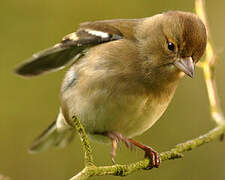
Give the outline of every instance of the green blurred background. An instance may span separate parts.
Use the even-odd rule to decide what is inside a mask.
[[[14,180],[43,180],[51,179],[58,180],[67,179],[83,169],[83,156],[79,140],[77,137],[70,146],[64,149],[54,149],[35,155],[28,154],[27,150],[31,142],[55,119],[58,112],[59,104],[58,95],[60,86],[65,70],[29,80],[20,78],[13,73],[14,67],[33,54],[58,42],[66,34],[75,31],[79,23],[86,21],[119,18],[139,18],[153,15],[168,10],[175,10],[194,11],[194,1],[164,0],[95,0],[47,0],[2,0],[0,7],[0,80],[0,173],[10,176]],[[169,149],[176,144],[197,136],[213,128],[215,124],[210,118],[208,101],[203,76],[201,70],[197,68],[194,80],[186,77],[181,81],[173,100],[166,112],[156,124],[148,131],[135,139],[150,145],[160,152]],[[217,140],[185,154],[185,158],[180,160],[163,162],[160,168],[152,171],[139,171],[123,179],[154,179],[161,180],[168,179],[197,180],[201,179],[208,180],[214,179],[219,180],[225,179],[225,142]],[[224,33],[225,26],[224,15],[225,0],[207,1],[207,11],[215,46],[217,50],[218,60],[216,68],[216,74],[218,89],[222,104],[225,111],[225,79],[224,70],[225,64],[224,57],[225,38]],[[99,165],[111,165],[110,154],[110,145],[93,144],[95,161]],[[134,162],[143,158],[143,151],[130,152],[125,148],[119,150],[116,159],[118,163]],[[96,177],[92,179],[116,179],[120,177]]]

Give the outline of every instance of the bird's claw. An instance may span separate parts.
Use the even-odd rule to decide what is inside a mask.
[[[150,147],[146,147],[145,152],[145,158],[151,159],[150,160],[150,162],[147,168],[145,169],[149,170],[155,167],[156,168],[158,168],[161,162],[161,160],[158,152],[157,152],[151,148]]]

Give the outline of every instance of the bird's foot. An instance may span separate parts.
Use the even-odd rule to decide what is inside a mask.
[[[151,160],[147,168],[146,169],[148,170],[153,168],[154,167],[158,168],[160,164],[161,160],[158,152],[153,149],[150,147],[142,144],[132,139],[129,139],[130,143],[131,143],[136,146],[140,148],[145,151],[145,155],[144,157],[149,159]]]
[[[154,167],[158,168],[161,162],[161,160],[158,152],[156,151],[150,147],[146,146],[146,149],[144,150],[145,152],[145,158],[147,158],[151,160],[151,161],[146,169],[148,170],[153,168]]]

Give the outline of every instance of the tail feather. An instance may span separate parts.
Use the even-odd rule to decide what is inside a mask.
[[[75,134],[74,129],[67,129],[63,131],[58,131],[56,124],[56,121],[55,121],[33,142],[29,150],[30,153],[37,153],[48,149],[53,146],[62,148],[69,144],[72,140]]]

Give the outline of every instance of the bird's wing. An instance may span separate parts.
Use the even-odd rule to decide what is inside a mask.
[[[58,70],[63,68],[67,65],[73,63],[81,55],[83,51],[89,47],[104,43],[111,41],[118,40],[124,38],[131,38],[133,37],[123,35],[126,33],[129,34],[127,31],[131,31],[132,28],[128,27],[128,25],[124,25],[123,21],[130,21],[132,26],[134,20],[107,20],[109,21],[104,21],[88,22],[81,24],[79,29],[76,32],[69,34],[62,39],[62,41],[54,46],[35,54],[29,59],[15,70],[16,73],[22,76],[29,77],[40,75],[49,72]]]

